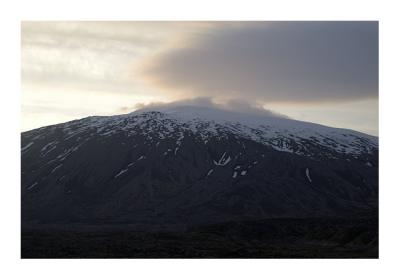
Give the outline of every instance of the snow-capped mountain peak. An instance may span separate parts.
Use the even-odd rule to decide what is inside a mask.
[[[212,138],[222,139],[231,137],[251,140],[271,147],[276,150],[303,155],[333,158],[337,158],[338,155],[355,156],[362,154],[370,154],[378,148],[378,138],[351,130],[329,127],[312,123],[299,121],[267,114],[249,114],[214,108],[191,106],[161,107],[163,106],[137,110],[128,114],[106,117],[91,117],[66,123],[56,126],[52,126],[52,129],[61,128],[66,132],[68,138],[76,137],[89,131],[91,135],[98,135],[102,137],[111,137],[116,134],[123,133],[129,135],[141,133],[149,142],[155,144],[157,139],[178,138],[184,135],[192,135],[201,142],[206,143]],[[26,133],[34,133],[40,139],[40,129]]]

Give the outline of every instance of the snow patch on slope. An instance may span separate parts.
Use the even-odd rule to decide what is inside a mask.
[[[30,146],[34,144],[34,142],[31,142],[29,143],[22,148],[21,147],[21,152],[23,152],[29,148]]]
[[[228,158],[225,158],[226,152],[224,152],[224,153],[218,161],[217,163],[215,160],[213,161],[215,165],[220,166],[224,166],[228,164],[231,160],[231,159],[230,155]]]
[[[308,168],[306,168],[306,172],[305,170],[306,176],[307,178],[310,183],[312,182],[312,180],[310,176],[310,173]]]
[[[34,183],[27,188],[27,190],[29,190],[33,188],[37,185],[39,184],[36,182]]]

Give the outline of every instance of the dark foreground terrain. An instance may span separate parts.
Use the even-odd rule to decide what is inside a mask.
[[[206,226],[192,227],[184,229],[167,229],[138,230],[137,227],[115,226],[62,226],[22,226],[22,258],[378,258],[378,218],[369,217],[361,219],[327,218],[303,219],[275,219],[241,222],[230,222]]]

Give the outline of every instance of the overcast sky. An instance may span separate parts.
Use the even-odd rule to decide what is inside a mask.
[[[129,112],[144,104],[202,98],[224,104],[246,103],[257,108],[263,108],[297,119],[339,127],[350,128],[378,136],[378,22],[23,22],[21,26],[22,131],[91,115],[109,115]]]

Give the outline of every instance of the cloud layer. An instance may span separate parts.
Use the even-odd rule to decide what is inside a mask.
[[[245,96],[260,102],[313,102],[350,101],[378,97],[378,22],[261,22],[242,25],[228,25],[198,34],[191,45],[172,49],[157,56],[148,63],[143,71],[147,78],[157,85],[175,90],[180,90],[192,96],[207,96],[236,98]]]
[[[197,28],[204,28],[202,24],[173,22],[21,22],[21,77],[24,85],[38,85],[44,87],[64,88],[68,90],[81,90],[133,95],[143,91],[141,81],[133,76],[134,65],[143,57],[164,48],[176,37]]]

